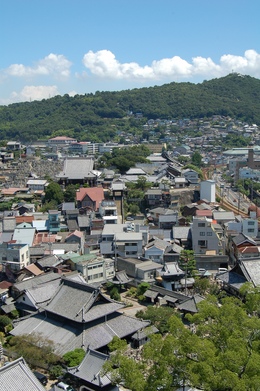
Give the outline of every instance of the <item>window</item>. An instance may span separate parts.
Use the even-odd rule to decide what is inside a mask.
[[[198,243],[199,246],[202,247],[207,247],[207,242],[204,240],[199,240]]]
[[[207,236],[212,236],[212,232],[207,232]]]
[[[205,236],[205,232],[200,232],[200,236]]]
[[[199,222],[198,225],[198,227],[205,227],[205,223],[203,223]]]
[[[253,221],[248,221],[248,226],[251,225],[249,226],[255,225],[255,222]]]
[[[251,228],[247,230],[249,231],[247,232],[253,233],[255,231],[253,230],[255,229]]]

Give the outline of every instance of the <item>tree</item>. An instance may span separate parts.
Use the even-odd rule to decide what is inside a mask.
[[[62,203],[64,199],[64,195],[62,190],[60,186],[57,182],[51,182],[47,187],[45,193],[45,202],[50,202],[54,201],[57,205]]]
[[[64,192],[64,201],[67,202],[73,202],[75,201],[76,193],[76,189],[75,185],[71,184],[67,186]]]
[[[192,155],[191,159],[191,163],[196,166],[200,168],[202,165],[202,157],[199,152],[195,151]]]
[[[140,214],[140,210],[138,206],[139,205],[134,204],[129,204],[128,210],[130,214],[134,216],[138,214],[139,212]]]
[[[5,328],[10,325],[12,324],[12,320],[6,315],[0,315],[0,331],[5,331]]]
[[[61,359],[54,353],[54,345],[52,341],[48,340],[39,333],[34,333],[30,334],[22,335],[12,337],[8,342],[7,349],[14,352],[20,356],[23,356],[26,361],[33,367],[51,365],[55,364]]]
[[[125,351],[127,347],[127,341],[116,336],[114,336],[112,340],[108,345],[108,347],[110,352],[119,351]]]
[[[175,314],[175,310],[171,307],[163,307],[165,306],[156,307],[149,305],[145,311],[141,310],[136,313],[136,317],[142,319],[146,320],[150,320],[152,325],[153,325],[159,330],[161,334],[166,334],[169,330],[169,318],[173,315]]]
[[[65,354],[62,357],[65,363],[68,367],[74,367],[80,364],[84,358],[85,354],[85,353],[84,349],[80,348],[76,348],[75,350],[68,352]]]
[[[192,277],[195,275],[196,265],[196,261],[194,257],[194,251],[190,250],[182,250],[180,254],[179,263],[180,268],[188,275],[186,276]]]
[[[223,298],[220,304],[215,296],[208,296],[208,298],[198,304],[199,312],[193,315],[185,315],[192,327],[188,327],[183,323],[181,318],[175,314],[168,317],[168,330],[166,335],[156,334],[150,336],[150,340],[143,348],[140,362],[135,364],[119,352],[115,354],[110,365],[112,376],[117,382],[124,381],[124,385],[134,391],[155,391],[159,389],[171,391],[179,387],[187,385],[205,390],[220,391],[226,391],[239,390],[244,391],[258,389],[260,384],[260,319],[256,316],[248,317],[242,302],[238,299],[229,297]],[[131,369],[136,371],[139,381],[139,385],[130,381],[129,373]]]

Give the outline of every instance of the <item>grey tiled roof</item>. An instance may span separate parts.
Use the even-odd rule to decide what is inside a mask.
[[[41,334],[41,336],[54,342],[55,348],[55,353],[62,356],[67,352],[83,346],[93,349],[99,349],[111,342],[114,336],[118,336],[120,338],[124,338],[149,325],[149,321],[143,321],[116,313],[112,318],[107,318],[106,322],[101,323],[94,326],[83,331],[81,325],[78,327],[65,320],[64,322],[50,318],[43,312],[21,320],[13,322],[15,326],[11,333],[13,335],[24,335],[32,332]]]
[[[76,158],[74,159],[67,159],[64,161],[64,165],[63,170],[58,176],[58,177],[63,178],[63,177],[71,179],[82,179],[86,177],[93,177],[94,179],[95,175],[92,172],[94,164],[94,160],[92,159],[87,158],[83,159]]]
[[[41,267],[43,268],[48,267],[54,267],[62,263],[62,259],[61,261],[57,256],[53,255],[49,256],[47,256],[42,258],[38,260],[37,259],[37,264]]]
[[[31,300],[33,302],[34,302],[35,306],[38,306],[50,300],[57,290],[60,284],[60,279],[56,279],[49,282],[27,290],[26,293]]]
[[[242,271],[246,279],[254,284],[254,286],[260,286],[260,259],[250,260],[242,261],[240,265]]]
[[[63,279],[63,282],[59,289],[54,296],[50,303],[45,307],[46,311],[54,313],[68,319],[70,319],[80,323],[84,321],[87,312],[94,303],[99,292],[99,291],[90,286],[85,284],[81,284],[71,280]]]
[[[81,364],[75,368],[71,368],[67,371],[71,374],[79,378],[95,385],[101,387],[111,384],[111,380],[107,375],[101,376],[100,373],[104,364],[106,360],[108,360],[109,356],[94,350],[88,349],[88,350]]]
[[[124,338],[130,335],[135,333],[136,331],[146,327],[150,324],[148,321],[143,321],[123,315],[119,315],[114,317],[99,325],[93,327],[84,331],[84,340],[85,346],[89,346],[91,349],[99,349],[104,346],[111,342],[114,336],[118,336],[120,338]]]
[[[244,283],[248,281],[247,280],[244,276],[242,276],[235,272],[229,271],[223,273],[217,274],[217,279],[223,281],[223,283],[232,287],[238,290],[239,290]]]
[[[84,216],[79,216],[77,217],[78,225],[80,228],[83,227],[81,228],[85,227],[89,227],[90,225],[90,220],[88,216],[82,215]]]
[[[25,335],[29,333],[33,333],[40,334],[44,338],[53,341],[54,345],[55,353],[61,356],[67,352],[81,347],[82,343],[82,336],[77,340],[77,336],[81,335],[81,331],[74,325],[71,324],[66,321],[62,322],[57,320],[46,317],[44,312],[32,316],[28,318],[24,318],[18,321],[14,321],[14,328],[10,333],[15,336],[20,335]]]
[[[42,384],[38,380],[28,366],[22,357],[12,362],[7,365],[0,368],[0,390],[3,391],[46,391]]]
[[[39,286],[43,284],[45,284],[50,281],[56,280],[58,279],[59,281],[61,277],[57,273],[53,273],[52,272],[48,273],[42,274],[41,275],[25,280],[21,282],[17,283],[16,283],[12,286],[20,291],[20,292],[25,290],[26,289],[30,289],[34,287]]]

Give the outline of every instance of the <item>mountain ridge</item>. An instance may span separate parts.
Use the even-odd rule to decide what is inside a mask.
[[[5,106],[0,106],[0,140],[17,139],[27,142],[38,139],[44,139],[60,135],[66,135],[82,140],[95,142],[113,140],[122,129],[131,133],[141,129],[142,125],[149,119],[209,118],[213,115],[221,115],[260,125],[260,80],[247,75],[233,73],[224,77],[213,79],[196,84],[185,82],[178,83],[174,82],[160,86],[137,88],[130,90],[97,92],[71,97],[67,94],[39,101],[15,103]],[[138,112],[142,114],[141,119],[136,120],[135,116]]]

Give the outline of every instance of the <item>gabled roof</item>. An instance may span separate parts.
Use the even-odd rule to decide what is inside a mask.
[[[256,246],[257,245],[255,241],[253,239],[246,235],[242,233],[240,233],[240,234],[232,238],[234,244],[237,246],[238,246],[246,242],[251,243],[251,244]]]
[[[90,178],[94,178],[97,176],[92,172],[94,165],[94,160],[90,158],[66,158],[64,162],[64,164],[63,171],[58,175],[57,176],[58,178],[69,179],[77,179],[81,180],[87,177]]]
[[[99,387],[103,387],[112,383],[108,375],[101,375],[102,369],[104,364],[109,358],[109,356],[92,349],[88,349],[84,358],[80,365],[76,367],[68,369],[68,373],[80,379],[88,382]]]
[[[255,287],[256,286],[260,286],[260,258],[251,260],[245,260],[241,261],[240,265],[239,265],[243,274],[247,280],[248,281],[253,283]]]
[[[44,273],[43,272],[43,271],[39,269],[36,265],[32,263],[32,264],[29,265],[24,268],[25,269],[32,273],[32,274],[36,276]]]
[[[85,327],[84,331],[82,325],[74,322],[70,322],[66,319],[59,319],[46,317],[45,312],[41,312],[30,317],[19,320],[14,322],[15,327],[11,332],[12,335],[22,335],[26,334],[32,330],[36,333],[40,334],[45,338],[54,342],[55,353],[61,356],[67,352],[83,346],[93,349],[99,349],[111,342],[114,336],[118,336],[120,338],[124,338],[136,332],[136,331],[149,326],[150,322],[146,321],[142,321],[136,318],[129,317],[115,312],[109,316],[103,317],[100,323],[96,322],[92,322],[90,328]]]
[[[75,231],[70,233],[65,240],[66,241],[67,239],[72,237],[75,236],[79,238],[82,238],[84,236],[83,232],[79,231],[80,230],[75,230]]]
[[[94,187],[92,188],[80,188],[76,193],[76,199],[77,201],[81,201],[87,196],[94,202],[96,203],[96,210],[98,210],[99,206],[99,205],[104,199],[104,193],[103,188],[98,187]]]
[[[161,239],[156,238],[150,242],[146,245],[146,250],[147,250],[153,247],[157,248],[163,251],[167,250],[166,249],[171,247],[171,246],[168,241],[167,243],[165,240],[161,240]]]
[[[39,286],[53,280],[59,279],[62,277],[56,273],[51,272],[49,273],[45,273],[41,275],[28,279],[18,283],[13,284],[13,287],[20,291],[21,292],[25,290],[25,289],[29,289],[33,287]]]
[[[223,273],[217,274],[216,278],[219,280],[223,281],[223,283],[239,291],[239,290],[246,281],[247,283],[247,279],[239,274],[231,270]]]
[[[197,313],[198,311],[197,304],[201,301],[205,299],[201,296],[197,295],[195,295],[184,302],[178,305],[177,308],[181,311],[183,311],[193,313]]]
[[[40,383],[28,366],[24,359],[22,357],[0,368],[0,387],[1,391],[17,391],[21,390],[25,391],[46,391],[44,386]]]
[[[100,293],[100,291],[92,286],[63,278],[62,283],[50,302],[45,308],[46,311],[67,319],[72,320],[76,322],[85,323],[109,314],[119,309],[124,307],[124,304],[114,302],[104,298]],[[101,299],[102,298],[96,306],[95,305],[97,298]]]

